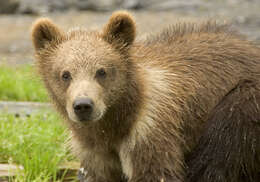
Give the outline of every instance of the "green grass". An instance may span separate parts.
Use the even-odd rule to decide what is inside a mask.
[[[42,112],[37,114],[33,114],[29,117],[20,117],[18,118],[11,114],[4,114],[0,112],[0,163],[7,163],[21,165],[24,169],[19,171],[16,177],[9,180],[9,181],[20,182],[39,182],[62,181],[66,173],[65,171],[61,172],[59,168],[60,165],[74,160],[65,147],[64,143],[68,139],[68,135],[59,117],[54,113],[48,112],[50,113]],[[48,98],[47,93],[34,69],[31,65],[25,65],[16,67],[12,67],[5,65],[0,65],[0,100],[11,101],[27,101],[48,102]]]
[[[62,181],[62,179],[57,180],[58,166],[67,161],[71,161],[72,158],[64,144],[68,137],[66,130],[63,125],[60,118],[55,113],[42,113],[40,114],[35,114],[30,117],[20,118],[16,118],[15,116],[7,114],[0,114],[0,163],[8,163],[21,165],[24,169],[19,172],[18,175],[14,181],[31,182],[58,181]]]
[[[29,101],[46,102],[48,101],[48,97],[45,89],[38,76],[32,66],[28,65],[25,65],[17,67],[12,67],[5,65],[1,65],[0,68],[0,100],[11,101]]]

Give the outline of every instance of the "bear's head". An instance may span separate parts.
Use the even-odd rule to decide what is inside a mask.
[[[129,55],[129,51],[134,40],[136,32],[135,23],[130,15],[126,12],[121,11],[113,14],[110,18],[108,22],[101,31],[88,31],[80,29],[72,30],[66,33],[61,30],[48,19],[44,18],[37,20],[33,26],[32,31],[32,38],[36,54],[37,63],[40,74],[50,95],[60,112],[71,120],[80,123],[84,123],[95,122],[103,118],[108,110],[116,103],[122,101],[124,95],[130,82],[131,76],[131,59]]]

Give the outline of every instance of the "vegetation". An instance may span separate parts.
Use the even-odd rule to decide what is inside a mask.
[[[63,170],[63,174],[58,174],[60,165],[72,160],[72,158],[68,151],[65,147],[64,142],[68,139],[68,135],[59,117],[53,113],[46,113],[44,114],[36,114],[29,117],[22,117],[18,118],[12,115],[6,114],[0,114],[0,163],[8,163],[21,165],[23,168],[15,179],[15,181],[41,182],[46,181],[61,181],[67,172]],[[56,179],[58,175],[60,179]]]
[[[11,101],[28,101],[47,102],[48,100],[47,93],[35,71],[31,65],[25,65],[17,67],[10,67],[5,65],[1,65],[0,68],[0,100]]]
[[[72,172],[67,170],[61,170],[60,167],[69,162],[75,161],[69,153],[68,149],[64,145],[68,139],[68,134],[58,115],[54,113],[43,111],[39,113],[34,113],[28,117],[16,117],[15,115],[3,113],[0,109],[0,163],[6,163],[18,165],[22,167],[14,178],[10,178],[9,181],[30,182],[39,182],[62,181],[70,175],[70,178],[75,178],[75,174],[68,174]],[[25,65],[13,67],[5,65],[0,65],[0,100],[9,101],[25,101],[48,102],[47,92],[43,86],[39,77],[31,65]],[[73,181],[72,179],[68,181]]]

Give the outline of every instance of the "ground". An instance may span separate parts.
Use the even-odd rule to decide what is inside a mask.
[[[181,5],[166,11],[149,11],[145,10],[133,12],[137,22],[138,36],[143,36],[148,33],[157,32],[164,27],[172,23],[186,19],[196,21],[207,18],[215,18],[222,22],[225,21],[232,22],[236,28],[238,28],[241,32],[247,34],[251,40],[260,41],[260,2],[251,0],[245,1],[234,0],[224,1],[221,0],[205,1],[205,5],[201,6],[197,5]],[[75,26],[85,27],[91,29],[98,28],[106,22],[112,12],[101,12],[87,11],[83,12],[69,11],[68,12],[60,13],[47,14],[35,16],[27,15],[0,15],[0,38],[1,42],[0,47],[0,62],[7,61],[10,63],[31,63],[33,59],[32,45],[30,39],[30,26],[33,21],[40,16],[47,16],[53,19],[55,23],[59,24],[63,28],[68,29]]]

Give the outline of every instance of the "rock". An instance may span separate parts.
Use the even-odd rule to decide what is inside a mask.
[[[206,7],[208,3],[207,1],[197,0],[191,0],[187,1],[179,0],[159,0],[161,1],[155,0],[124,0],[122,4],[122,7],[128,9],[142,9],[157,10],[157,11],[173,9],[176,10],[183,10],[194,9],[198,9],[205,6]]]
[[[75,5],[75,3],[77,0],[41,0],[19,0],[20,2],[20,6],[18,10],[19,13],[28,14],[42,14],[55,11],[62,11],[67,10]]]
[[[140,0],[124,0],[122,4],[122,7],[128,9],[139,9],[143,8],[144,4],[145,3]]]
[[[207,7],[210,2],[207,0],[191,0],[187,1],[179,0],[123,0],[54,0],[1,0],[0,7],[0,14],[1,12],[1,8],[3,12],[15,13],[14,12],[18,11],[18,13],[31,14],[42,14],[55,11],[62,11],[67,10],[73,8],[77,10],[84,10],[103,11],[119,9],[140,9],[157,10],[161,11],[162,10],[167,10],[171,9],[178,10],[196,10]],[[231,0],[229,1],[232,5],[231,1],[235,2],[239,0]]]
[[[50,9],[48,5],[48,0],[43,0],[45,1],[39,0],[18,0],[20,1],[20,5],[18,11],[18,13],[27,14],[41,14],[46,13],[50,11]]]
[[[15,13],[17,10],[19,6],[19,1],[17,0],[1,0],[0,3],[0,13],[3,14],[8,14]]]
[[[71,8],[75,7],[75,3],[79,0],[54,0],[56,1],[52,0],[49,0],[48,6],[50,11],[62,11],[67,10]]]
[[[118,7],[122,4],[122,0],[76,0],[75,5],[76,9],[81,10],[93,10],[104,11],[116,9]]]
[[[103,11],[116,9],[118,7],[122,4],[122,0],[54,0],[24,0],[19,0],[20,4],[18,11],[19,13],[28,14],[43,14],[48,12],[69,10],[73,8],[79,10],[86,10]]]
[[[79,10],[87,10],[102,11],[113,10],[121,6],[123,0],[54,0],[1,0],[0,5],[0,13],[15,13],[17,12],[23,14],[44,14],[50,12],[57,11],[61,11],[68,10],[73,8]]]

